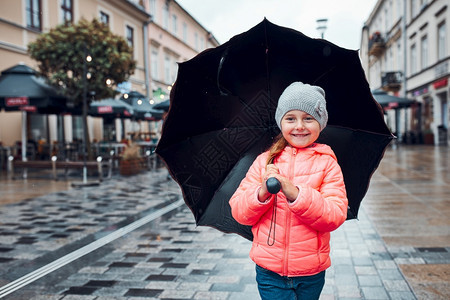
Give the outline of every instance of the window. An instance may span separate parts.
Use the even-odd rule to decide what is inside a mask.
[[[403,13],[403,6],[402,4],[403,0],[396,0],[397,7],[396,10],[396,18],[398,19],[402,17]]]
[[[388,19],[389,30],[393,25],[394,19],[393,10],[394,12],[394,7],[392,1],[392,0],[389,1],[388,17],[389,21]]]
[[[197,50],[199,50],[199,46],[198,35],[196,31],[194,34],[195,48],[195,50],[199,51]]]
[[[428,40],[427,36],[423,36],[421,40],[421,68],[422,70],[428,67]]]
[[[137,5],[142,6],[143,6],[143,1],[141,0],[129,0],[132,2]]]
[[[73,133],[72,131],[73,137],[73,139],[77,139],[81,140],[84,138],[83,129],[83,120],[81,116],[72,116],[72,127]]]
[[[420,2],[420,9],[423,10],[427,5],[427,0],[422,0],[418,1]]]
[[[402,45],[400,41],[399,41],[397,45],[397,70],[400,70],[404,69],[403,66],[404,56],[402,52]]]
[[[151,70],[151,75],[154,80],[159,80],[158,67],[158,50],[153,48],[151,52],[150,64]]]
[[[41,8],[41,4],[40,0],[27,0],[26,3],[26,11],[27,27],[38,30],[41,30],[41,12],[42,14]]]
[[[387,70],[389,71],[393,71],[394,69],[393,63],[394,65],[393,57],[393,47],[390,47],[388,51],[388,57]]]
[[[173,64],[171,78],[171,83],[174,83],[176,80],[178,69],[178,65],[176,61],[174,59]]]
[[[172,26],[173,34],[176,35],[177,35],[177,17],[176,15],[172,15]]]
[[[438,43],[437,47],[438,53],[438,60],[441,60],[445,58],[446,56],[446,23],[444,22],[438,25]]]
[[[392,10],[388,10],[388,8],[385,8],[384,13],[385,29],[386,32],[388,32],[390,28],[389,23],[390,19],[389,18],[388,12]]]
[[[416,46],[417,45],[413,44],[410,49],[410,54],[411,59],[410,63],[411,69],[411,74],[415,74],[417,71],[417,53]]]
[[[61,3],[61,16],[62,20],[60,20],[64,23],[69,22],[73,22],[73,0],[62,0]]]
[[[109,15],[106,13],[102,11],[100,11],[100,21],[105,24],[109,25]]]
[[[173,83],[171,81],[171,65],[170,58],[167,54],[165,57],[164,64],[164,79],[165,83],[169,84]]]
[[[164,5],[163,10],[163,28],[167,30],[168,30],[169,24],[169,9],[168,5]]]
[[[150,14],[152,15],[153,19],[153,21],[157,22],[156,5],[156,0],[150,0]]]
[[[188,27],[186,23],[184,21],[183,23],[183,40],[186,44],[187,43],[188,31]]]
[[[132,47],[134,46],[134,29],[131,27],[127,25],[126,28],[126,39],[128,43],[129,46]]]
[[[418,13],[417,0],[411,0],[411,8],[410,6],[411,12],[411,18],[415,18]]]

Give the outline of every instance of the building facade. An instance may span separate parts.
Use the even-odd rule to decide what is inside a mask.
[[[169,92],[176,77],[178,63],[191,58],[207,47],[216,47],[218,43],[213,36],[180,6],[176,1],[164,0],[1,0],[0,5],[0,72],[21,62],[37,70],[37,63],[28,56],[27,45],[43,33],[58,25],[67,21],[76,23],[82,18],[89,20],[97,18],[108,25],[112,32],[125,38],[133,48],[133,54],[137,64],[135,71],[128,81],[119,85],[118,90],[125,94],[130,91],[136,91],[145,95],[152,104],[168,99]],[[81,118],[69,115],[64,116],[27,114],[28,138],[36,140],[43,138],[49,142],[59,141],[63,135],[65,143],[75,139],[82,138]],[[129,120],[115,120],[114,124],[105,124],[101,118],[88,117],[89,135],[92,140],[104,140],[106,128],[114,127],[117,142],[126,132],[140,130],[142,126],[148,128],[148,124],[134,124]],[[13,146],[21,137],[22,112],[0,112],[0,143],[5,146]],[[62,126],[64,130],[64,135],[58,132]]]
[[[361,60],[372,89],[382,89],[396,96],[405,97],[417,101],[411,107],[404,109],[396,109],[394,102],[391,108],[386,110],[388,124],[399,137],[401,141],[445,145],[449,144],[448,129],[450,123],[448,101],[449,103],[450,51],[449,25],[450,19],[450,0],[378,0],[362,31],[361,50]]]
[[[207,48],[215,47],[219,45],[218,41],[214,37],[212,33],[207,30],[175,1],[159,0],[149,0],[144,2],[146,6],[146,10],[151,14],[152,19],[149,25],[149,45],[150,61],[151,93],[147,96],[156,103],[168,98],[172,86],[175,81],[178,69],[178,63],[188,60]]]

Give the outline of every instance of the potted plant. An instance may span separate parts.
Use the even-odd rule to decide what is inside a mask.
[[[122,155],[119,165],[119,171],[121,175],[129,176],[134,175],[140,173],[143,169],[142,162],[143,164],[142,158],[139,153],[139,145],[132,143],[126,147]]]
[[[435,144],[434,143],[434,135],[431,129],[425,129],[423,133],[424,144],[431,145]]]

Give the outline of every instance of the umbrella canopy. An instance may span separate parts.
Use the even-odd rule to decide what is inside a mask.
[[[154,109],[162,110],[166,112],[168,112],[170,105],[170,99],[168,99],[154,105]]]
[[[105,99],[98,101],[92,101],[89,108],[88,113],[89,115],[103,117],[131,118],[134,112],[133,107],[127,103],[121,100],[117,99],[107,98],[109,99]]]
[[[378,103],[384,108],[401,108],[410,107],[413,103],[414,105],[415,101],[407,98],[393,96],[388,94],[388,93],[380,89],[379,89],[372,91],[373,96]]]
[[[38,76],[36,71],[24,64],[19,64],[2,71],[0,78],[0,107],[8,111],[21,111],[45,113],[57,113],[63,110],[66,104],[67,99],[63,96],[54,88],[46,83],[44,78]]]
[[[128,93],[127,99],[122,95],[121,100],[127,103],[132,106],[135,113],[137,119],[144,120],[161,120],[163,113],[163,111],[155,109],[154,106],[150,104],[148,98],[142,94],[136,91],[132,91]]]
[[[297,31],[275,25],[266,20],[217,48],[206,50],[187,62],[180,64],[177,79],[171,93],[171,105],[156,152],[164,159],[172,175],[182,189],[186,203],[191,209],[198,225],[209,225],[225,232],[234,232],[251,239],[252,235],[249,227],[238,224],[232,217],[228,202],[257,155],[266,150],[280,132],[274,119],[278,98],[286,87],[294,81],[299,81],[320,86],[325,90],[329,115],[328,127],[321,133],[319,141],[330,145],[336,154],[343,171],[349,202],[348,218],[356,218],[361,201],[367,191],[370,178],[380,161],[386,147],[393,136],[384,122],[381,108],[372,97],[357,51],[344,49],[324,40],[310,38]]]

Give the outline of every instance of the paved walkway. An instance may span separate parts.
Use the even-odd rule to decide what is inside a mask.
[[[422,146],[401,146],[396,149],[389,149],[386,153],[363,202],[364,209],[388,251],[414,291],[418,299],[450,299],[450,160],[450,148],[446,147]]]
[[[348,221],[332,234],[332,267],[327,271],[325,288],[320,299],[450,299],[449,264],[450,260],[449,217],[450,182],[448,165],[450,161],[448,148],[420,147],[389,149],[373,179],[357,220]],[[259,299],[256,287],[254,265],[247,256],[251,243],[236,235],[228,235],[207,227],[196,227],[191,212],[183,205],[172,213],[147,224],[82,258],[5,297],[5,299],[215,299]],[[3,206],[0,213],[0,287],[66,254],[179,199],[179,189],[173,181],[166,181],[166,171],[161,170],[127,178],[118,177],[91,188],[71,189]]]

